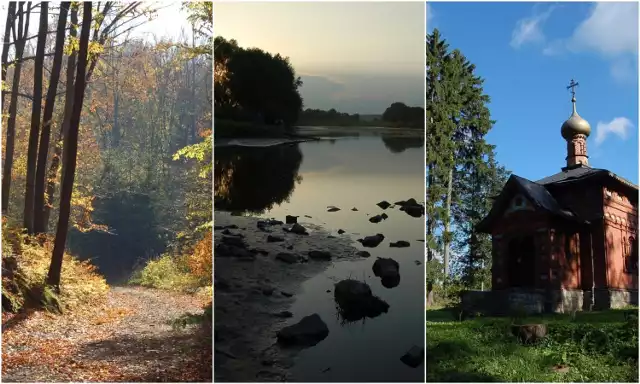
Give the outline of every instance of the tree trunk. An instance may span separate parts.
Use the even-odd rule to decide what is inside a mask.
[[[45,103],[37,163],[34,195],[34,233],[43,233],[46,228],[44,220],[45,186],[46,169],[50,139],[51,125],[53,114],[62,61],[62,57],[65,40],[65,30],[68,10],[72,2],[62,2],[60,7],[52,68],[50,78],[49,86]]]
[[[191,142],[187,144],[193,144],[197,142],[197,133],[196,106],[196,57],[192,58],[191,89]],[[192,24],[192,48],[195,48],[195,26],[196,25]]]
[[[446,213],[444,225],[444,233],[445,237],[444,246],[444,272],[445,282],[449,275],[449,260],[450,246],[449,235],[451,211],[452,180],[453,178],[453,169],[450,169],[449,171],[447,191],[446,208]]]
[[[51,209],[53,205],[57,176],[60,164],[60,159],[62,152],[62,146],[61,141],[64,141],[69,126],[73,106],[74,92],[74,73],[76,65],[77,52],[73,51],[67,60],[66,77],[66,87],[65,102],[63,116],[63,121],[61,126],[56,144],[54,147],[54,153],[47,177],[46,202],[44,207],[43,220],[45,227],[44,231],[47,232]],[[72,5],[71,8],[70,20],[72,25],[78,25],[77,14],[78,7]],[[77,35],[76,28],[70,28],[70,36],[74,39]]]
[[[81,32],[74,95],[73,110],[71,116],[71,120],[64,144],[63,171],[63,178],[61,187],[60,210],[52,257],[47,279],[47,284],[53,287],[58,292],[60,281],[63,257],[66,244],[71,206],[71,200],[75,174],[79,126],[83,102],[86,79],[88,46],[92,17],[92,2],[84,2],[82,28]]]
[[[15,145],[15,126],[16,122],[19,86],[21,77],[22,61],[26,39],[29,28],[31,2],[27,2],[26,16],[25,18],[24,2],[20,2],[18,6],[19,7],[18,16],[18,27],[17,38],[15,42],[16,58],[18,61],[15,66],[12,84],[12,90],[9,109],[9,117],[7,123],[7,132],[5,158],[2,182],[2,211],[4,214],[8,213],[8,208],[10,196],[10,192],[14,151]]]
[[[3,109],[5,104],[4,100],[5,98],[4,84],[5,84],[8,66],[8,55],[10,48],[9,44],[10,40],[10,35],[12,28],[15,28],[14,23],[15,12],[16,6],[16,2],[10,2],[9,5],[7,15],[3,45],[3,50],[1,60],[1,81],[3,86],[3,90],[1,92],[1,104]]]
[[[427,306],[431,306],[434,304],[433,283],[432,281],[427,281]],[[427,220],[426,228],[427,234],[427,239],[430,240],[433,233],[434,222],[432,217],[428,215]],[[433,183],[433,166],[431,163],[428,168],[427,187],[427,194],[429,190]],[[427,264],[433,260],[433,250],[431,244],[427,243]]]
[[[26,181],[24,213],[24,226],[29,234],[34,234],[34,218],[33,214],[34,210],[35,181],[37,154],[42,103],[43,66],[46,40],[46,34],[48,26],[48,2],[41,2],[40,7],[40,16],[39,29],[37,43],[34,76],[34,87],[32,109],[31,123],[28,143]]]

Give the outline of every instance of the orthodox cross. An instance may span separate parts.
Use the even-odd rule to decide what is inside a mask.
[[[569,85],[568,87],[567,85],[567,89],[571,89],[572,98],[575,98],[575,89],[579,84],[580,83],[576,82],[572,79]]]

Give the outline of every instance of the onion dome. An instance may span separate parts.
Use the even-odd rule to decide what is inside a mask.
[[[561,134],[565,140],[569,140],[576,135],[584,135],[588,137],[591,133],[591,129],[590,124],[577,113],[576,108],[576,100],[574,96],[572,99],[573,108],[573,112],[569,119],[564,122],[561,129]]]

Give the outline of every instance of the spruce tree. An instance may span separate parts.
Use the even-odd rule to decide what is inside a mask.
[[[488,107],[490,100],[483,90],[483,79],[475,74],[475,68],[459,50],[450,50],[437,29],[427,36],[427,85],[426,90],[427,142],[426,146],[427,194],[425,203],[427,216],[427,273],[428,305],[433,301],[432,293],[434,284],[441,283],[452,277],[449,268],[450,264],[455,267],[453,275],[461,279],[466,286],[474,288],[487,285],[490,280],[491,256],[491,243],[489,235],[475,233],[475,225],[487,215],[492,203],[491,196],[497,194],[502,187],[509,173],[495,161],[495,148],[486,142],[485,137],[493,125]],[[443,254],[442,261],[433,259],[436,252]],[[456,252],[455,260],[449,260],[449,250]]]

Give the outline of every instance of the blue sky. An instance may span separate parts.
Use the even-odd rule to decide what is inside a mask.
[[[487,138],[496,148],[498,161],[514,173],[531,180],[536,180],[557,172],[565,165],[566,143],[560,133],[561,124],[571,115],[571,96],[566,87],[573,77],[580,85],[576,93],[578,113],[590,123],[592,130],[587,146],[591,166],[610,170],[638,185],[638,4],[634,3],[446,3],[429,2],[427,6],[427,33],[437,27],[451,49],[458,48],[476,67],[476,73],[485,79],[484,91],[491,97],[490,111],[496,123]]]

